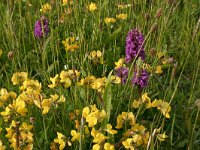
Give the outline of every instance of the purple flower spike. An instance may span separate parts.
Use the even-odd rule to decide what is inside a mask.
[[[120,67],[114,70],[116,71],[115,74],[115,75],[121,78],[122,85],[123,84],[125,84],[127,80],[128,76],[128,72],[129,72],[128,68],[124,67]]]
[[[143,47],[144,43],[144,38],[143,34],[138,31],[137,29],[132,29],[134,30],[131,30],[128,34],[126,38],[126,63],[129,63],[133,61],[136,57],[140,57],[143,61],[145,59],[145,55],[144,46]]]
[[[140,70],[139,72],[137,71],[134,72],[134,75],[132,79],[132,84],[135,85],[135,84],[141,88],[143,88],[147,86],[148,84],[149,75],[146,70]]]
[[[45,36],[49,33],[49,24],[47,18],[44,16],[43,16],[38,20],[36,21],[34,29],[34,33],[35,37],[40,38],[44,37]]]

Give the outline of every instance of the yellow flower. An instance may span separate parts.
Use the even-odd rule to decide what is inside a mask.
[[[72,138],[71,139],[72,142],[76,140],[78,140],[79,142],[80,138],[80,133],[78,133],[74,130],[72,130],[71,133]]]
[[[66,71],[61,71],[60,76],[60,80],[61,78],[60,82],[63,83],[65,88],[67,88],[71,86],[71,79],[69,77],[69,73]]]
[[[20,88],[20,90],[26,90],[27,94],[32,94],[34,90],[35,91],[39,91],[40,92],[42,87],[41,83],[37,80],[33,80],[27,79],[23,82],[23,84]]]
[[[94,76],[86,76],[88,77],[84,77],[86,78],[84,79],[85,78],[81,79],[80,84],[82,86],[87,86],[91,87],[92,85],[96,79],[96,77]]]
[[[118,84],[122,83],[121,82],[121,78],[117,76],[113,75],[111,77],[111,83]]]
[[[115,69],[121,68],[119,67],[125,66],[124,61],[125,63],[125,59],[124,58],[120,58],[116,63],[115,61],[115,66],[116,64]]]
[[[74,52],[75,50],[79,48],[78,44],[75,38],[76,37],[71,37],[67,38],[64,42],[63,40],[62,42],[65,47],[65,50],[68,51]]]
[[[73,0],[62,0],[63,2],[62,6],[63,5],[64,5],[71,4],[69,5],[73,4]]]
[[[113,18],[109,18],[107,16],[104,20],[106,24],[113,23],[117,22],[115,21],[117,20]]]
[[[48,3],[45,4],[41,6],[43,7],[40,9],[40,12],[45,13],[50,10],[51,10],[51,5]]]
[[[152,103],[151,105],[151,99],[149,98],[147,93],[144,93],[140,99],[138,101],[136,100],[133,101],[132,106],[134,108],[138,108],[143,104],[145,104],[146,109],[147,108],[151,108]]]
[[[112,130],[112,125],[111,124],[107,124],[107,128],[104,130],[113,135],[117,133],[117,130]]]
[[[86,118],[86,122],[88,122],[88,127],[95,127],[93,126],[97,124],[97,118],[93,115],[95,114],[89,114]]]
[[[26,116],[26,112],[28,112],[28,110],[27,110],[25,102],[21,100],[17,99],[17,100],[13,102],[13,106],[17,112],[18,113],[23,116]]]
[[[27,79],[28,73],[26,72],[18,72],[14,73],[11,79],[11,80],[13,84],[14,85],[15,85],[19,84],[23,82]]]
[[[124,141],[122,141],[123,146],[127,149],[135,150],[134,149],[133,145],[132,142],[133,144],[133,139],[132,138],[128,138]]]
[[[99,144],[95,144],[94,146],[93,144],[92,150],[100,150],[100,145]]]
[[[61,133],[57,132],[57,135],[58,137],[54,139],[54,142],[59,144],[60,146],[59,145],[59,150],[63,150],[65,148],[66,142],[66,137]]]
[[[162,68],[159,64],[156,68],[156,69],[155,73],[158,74],[162,74],[163,72]]]
[[[170,104],[161,100],[154,100],[152,103],[152,107],[157,107],[157,109],[161,111],[161,112],[166,118],[170,118],[169,112],[171,111],[171,106],[169,105]]]
[[[123,125],[125,121],[128,121],[130,125],[134,125],[136,121],[135,118],[134,114],[131,112],[122,112],[122,114],[120,115],[118,115],[117,120],[117,126],[115,128],[119,129],[122,128]]]
[[[165,141],[166,137],[167,139],[168,137],[165,133],[165,132],[162,134],[158,134],[157,137],[159,141]]]
[[[128,19],[127,18],[128,15],[126,14],[120,14],[115,16],[117,17],[115,18],[122,20]]]
[[[6,145],[5,147],[0,139],[0,150],[5,150],[6,149]]]
[[[91,2],[89,6],[88,7],[89,11],[93,11],[97,9],[97,8],[96,4]]]
[[[82,115],[85,119],[89,114],[90,112],[90,108],[88,107],[85,107],[83,110]]]
[[[109,143],[105,143],[104,146],[104,150],[114,150],[114,146]]]
[[[131,4],[120,4],[122,5],[118,5],[118,9],[122,9],[126,8],[131,7]]]
[[[97,78],[91,86],[93,90],[94,89],[95,89],[99,92],[103,92],[104,89],[107,82],[107,78],[103,77],[104,78]]]
[[[47,86],[50,88],[54,88],[58,86],[59,82],[59,75],[57,73],[56,76],[53,78],[50,77],[50,81],[53,83]]]

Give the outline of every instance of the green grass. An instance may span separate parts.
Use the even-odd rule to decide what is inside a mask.
[[[7,148],[11,149],[9,140],[5,136],[7,133],[6,128],[9,128],[12,120],[19,121],[20,126],[24,122],[30,123],[30,117],[35,117],[34,127],[31,131],[33,134],[33,149],[50,149],[50,144],[57,136],[57,132],[64,134],[70,141],[71,137],[71,130],[75,130],[83,134],[86,121],[81,117],[83,108],[95,103],[99,110],[105,109],[107,116],[105,120],[96,124],[96,129],[104,129],[109,121],[115,130],[117,116],[123,112],[132,112],[137,118],[137,123],[144,125],[153,140],[149,140],[149,145],[141,146],[138,149],[180,149],[197,150],[200,146],[200,121],[199,117],[200,103],[200,57],[199,53],[200,43],[200,0],[174,0],[173,4],[166,0],[151,1],[143,0],[125,1],[117,0],[111,1],[107,0],[93,1],[97,6],[97,10],[90,12],[86,7],[92,2],[86,0],[74,1],[73,5],[62,6],[62,1],[56,0],[49,1],[51,5],[52,9],[44,14],[40,13],[40,7],[48,1],[42,0],[39,1],[31,0],[16,1],[12,0],[0,2],[0,49],[4,50],[0,58],[0,88],[5,88],[9,91],[14,91],[18,95],[23,91],[19,90],[19,85],[14,86],[11,79],[15,72],[27,72],[29,79],[38,80],[42,85],[42,89],[41,93],[42,98],[49,98],[52,94],[64,95],[67,100],[56,107],[52,106],[47,114],[42,115],[42,110],[33,104],[33,105],[26,104],[28,111],[25,117],[14,112],[7,123],[1,114],[0,117],[0,139]],[[144,42],[146,57],[145,63],[149,64],[152,68],[162,64],[157,55],[158,52],[163,52],[166,58],[173,57],[173,63],[162,66],[163,70],[163,74],[156,74],[154,70],[151,73],[148,86],[140,91],[137,87],[129,84],[111,84],[110,75],[115,66],[114,62],[125,56],[125,44],[127,33],[136,26],[141,31],[145,37],[145,42]],[[133,100],[138,100],[146,91],[153,102],[154,99],[161,99],[169,103],[171,107],[170,115],[170,119],[166,118],[156,109],[147,109],[142,105],[138,110],[131,107]],[[59,87],[52,89],[47,87],[51,83],[50,78],[64,70],[67,65],[67,70],[72,69],[77,70],[81,73],[80,77],[72,81],[72,85],[68,88]],[[78,86],[76,83],[89,75],[93,75],[97,78],[108,77],[108,82],[103,93],[87,87]],[[34,23],[43,15],[45,15],[49,21],[50,32],[45,38],[39,39],[34,36]],[[100,131],[111,138],[105,141],[115,144],[116,149],[125,149],[119,141],[123,141],[123,134],[129,127],[128,122],[124,124],[124,129],[120,129],[116,135],[106,134],[104,130]],[[93,137],[86,135],[77,142],[72,142],[72,149],[92,149],[93,143],[92,144]],[[71,36],[78,37],[78,42],[79,48],[73,52],[66,52],[65,48],[62,41]],[[87,57],[92,50],[100,50],[103,54],[104,64],[95,64]],[[104,18],[109,17],[115,18],[120,13],[128,13],[128,20],[118,20],[110,26],[104,22]],[[69,118],[69,113],[77,109],[81,112],[76,118],[80,124],[80,129],[75,129],[75,122]],[[153,135],[155,128],[161,128],[160,133],[166,132],[168,137],[165,141],[161,142],[156,138],[157,133]],[[8,100],[1,106],[2,94],[0,92],[0,112],[3,112],[8,105],[13,103],[13,99]],[[125,3],[132,6],[122,10],[118,9],[116,5]],[[162,10],[161,16],[156,18],[157,10]],[[64,14],[69,8],[73,11],[69,14]],[[17,129],[13,132],[17,135]],[[117,143],[121,146],[117,147]],[[131,64],[128,65],[130,69]],[[129,76],[131,80],[131,73]]]

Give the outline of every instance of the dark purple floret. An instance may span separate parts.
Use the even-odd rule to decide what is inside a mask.
[[[136,58],[140,57],[143,61],[145,59],[144,42],[144,38],[143,34],[136,29],[132,29],[134,30],[131,30],[128,34],[126,38],[126,52],[125,50],[126,56],[126,63],[130,63],[131,62]]]
[[[142,69],[140,71],[136,71],[135,70],[134,75],[132,79],[132,84],[135,85],[140,86],[138,87],[143,88],[147,86],[148,84],[149,75],[147,71]]]
[[[44,16],[43,16],[38,20],[36,21],[34,29],[34,33],[35,37],[40,38],[46,36],[49,32],[49,24],[47,18]]]
[[[115,75],[121,78],[122,85],[123,84],[125,84],[127,80],[128,76],[128,72],[129,72],[128,68],[124,67],[120,67],[114,70],[116,71],[115,74]]]

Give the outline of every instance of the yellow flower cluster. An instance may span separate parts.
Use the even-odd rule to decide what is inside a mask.
[[[95,103],[94,105],[90,105],[90,107],[85,107],[82,112],[82,116],[85,118],[87,123],[88,123],[88,127],[94,127],[98,122],[102,122],[106,116],[106,114],[105,110],[101,110],[101,111],[97,109]]]
[[[147,145],[148,143],[149,137],[149,133],[143,125],[135,124],[125,133],[126,140],[122,141],[123,146],[127,149],[134,149],[142,145]]]
[[[63,69],[59,75],[57,74],[52,78],[51,76],[50,81],[53,83],[47,86],[50,88],[54,88],[58,87],[59,84],[61,84],[66,88],[70,87],[72,83],[72,80],[76,80],[80,75],[80,74],[81,73],[76,70],[71,70],[65,71]]]
[[[98,78],[94,77],[96,76],[88,76],[86,77],[81,79],[79,83],[78,81],[78,85],[86,87],[89,87],[93,89],[98,91],[99,92],[104,92],[104,90],[108,82],[108,80],[106,77]],[[121,83],[121,79],[119,77],[112,75],[111,78],[111,83],[115,84],[119,84]]]
[[[7,89],[3,88],[1,89],[0,90],[0,107],[4,106],[4,103],[11,100],[15,99],[17,96],[17,94],[16,93],[12,91],[8,92]]]
[[[145,106],[145,109],[149,109],[150,108],[155,107],[159,110],[160,110],[163,115],[167,118],[170,118],[169,112],[171,111],[171,107],[168,102],[166,102],[162,100],[154,100],[152,103],[151,100],[148,96],[147,93],[144,93],[140,99],[138,100],[134,100],[132,104],[133,109],[134,108],[138,108],[142,106]]]
[[[122,114],[118,115],[117,120],[117,126],[114,128],[118,129],[122,128],[125,123],[127,124],[127,123],[132,126],[133,125],[136,123],[135,117],[133,113],[131,112],[122,112]]]
[[[48,3],[47,3],[43,5],[42,6],[40,10],[40,12],[45,13],[51,10],[51,5]]]
[[[64,40],[62,42],[65,47],[65,50],[68,51],[73,52],[77,49],[79,48],[78,43],[75,37],[71,37],[67,38]]]
[[[99,51],[91,51],[88,57],[89,59],[93,61],[93,63],[97,64],[98,63],[103,64],[103,59],[102,52],[98,50]]]
[[[33,127],[32,125],[29,125],[25,122],[24,121],[21,125],[20,122],[12,121],[12,122],[9,128],[6,128],[7,134],[5,135],[6,139],[7,137],[10,143],[11,143],[10,147],[17,150],[20,149],[29,149],[29,150],[33,149],[33,133],[32,135],[31,131]]]

